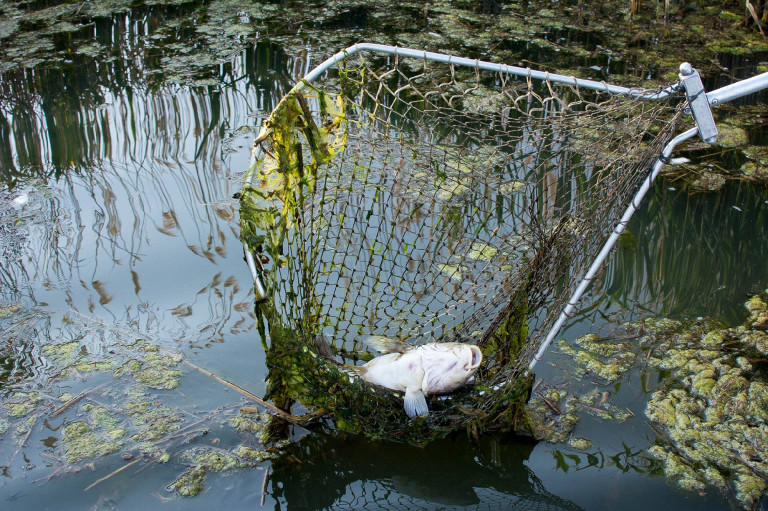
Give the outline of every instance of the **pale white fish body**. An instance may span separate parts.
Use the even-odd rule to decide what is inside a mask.
[[[426,414],[428,410],[425,397],[432,394],[439,394],[451,392],[464,385],[474,375],[482,361],[482,353],[477,346],[460,343],[431,343],[413,347],[399,341],[395,341],[381,337],[373,337],[366,341],[370,346],[381,351],[398,351],[375,358],[355,371],[366,381],[395,391],[404,392],[404,408],[409,417]]]
[[[373,384],[382,386],[395,391],[403,392],[410,388],[421,389],[424,381],[424,371],[420,354],[413,350],[402,353],[391,353],[377,357],[364,365],[365,370],[362,375],[363,379]]]

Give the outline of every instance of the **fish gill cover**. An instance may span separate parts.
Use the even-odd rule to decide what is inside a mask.
[[[266,299],[255,304],[269,369],[268,397],[287,410],[295,400],[329,415],[340,429],[420,444],[453,431],[524,430],[529,426],[524,410],[532,378],[524,372],[540,343],[675,128],[679,110],[667,100],[651,102],[489,72],[404,58],[378,59],[353,56],[311,85],[303,80],[287,94],[264,123],[254,145],[254,160],[241,195],[242,236],[266,288]],[[374,334],[404,340],[415,345],[427,342],[466,342],[480,346],[484,360],[473,383],[447,396],[430,397],[429,415],[408,419],[402,408],[402,396],[365,383],[340,367],[371,359],[363,341]],[[328,341],[331,353],[321,347]]]

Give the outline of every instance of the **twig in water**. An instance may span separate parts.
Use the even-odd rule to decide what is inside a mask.
[[[117,469],[103,477],[97,480],[93,483],[85,488],[83,491],[87,491],[104,481],[139,462],[145,459],[141,457],[137,457],[136,459]]]
[[[561,410],[553,403],[546,398],[540,393],[537,392],[537,394],[544,404],[554,413],[558,415],[562,414]]]
[[[49,417],[53,419],[64,412],[82,399],[87,395],[100,389],[108,384],[110,382],[106,382],[90,389],[87,389],[68,401],[63,405],[57,409],[52,412]]]
[[[295,425],[303,426],[306,422],[306,421],[296,417],[280,409],[274,405],[265,401],[257,396],[226,380],[186,360],[185,363],[194,369],[245,396],[273,412],[282,419]]]
[[[19,447],[14,453],[9,460],[8,464],[9,468],[13,462],[18,454],[24,446],[31,434],[34,427],[37,423],[38,417],[34,415],[34,418],[26,434],[19,445]]]
[[[268,486],[268,477],[270,472],[270,468],[271,467],[267,466],[264,477],[262,485],[261,500],[260,505],[263,507],[265,503],[267,484]]]

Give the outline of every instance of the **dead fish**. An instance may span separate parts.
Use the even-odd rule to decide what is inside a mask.
[[[365,341],[367,345],[376,350],[387,354],[375,358],[362,366],[347,366],[350,370],[366,381],[395,391],[404,392],[404,409],[409,417],[429,414],[425,396],[433,394],[442,394],[451,392],[466,384],[473,376],[482,362],[482,353],[477,346],[460,343],[429,343],[414,347],[403,342],[380,336],[373,336]]]

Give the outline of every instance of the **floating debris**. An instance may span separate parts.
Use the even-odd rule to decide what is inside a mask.
[[[579,421],[579,417],[576,413],[565,409],[565,405],[561,404],[569,394],[565,390],[549,389],[543,392],[535,394],[528,403],[526,408],[528,423],[528,429],[535,438],[553,443],[561,443],[566,441]]]
[[[53,475],[80,471],[83,466],[91,466],[104,456],[119,456],[133,464],[165,463],[178,454],[178,446],[202,441],[211,429],[226,429],[230,438],[234,429],[244,444],[233,447],[233,451],[187,451],[201,453],[202,459],[189,461],[192,466],[176,483],[181,494],[192,495],[200,491],[207,472],[219,472],[236,467],[254,466],[278,455],[284,444],[271,442],[268,450],[264,445],[271,440],[267,432],[272,416],[265,413],[243,413],[235,417],[243,402],[238,401],[198,415],[183,410],[178,403],[179,394],[167,392],[179,386],[183,373],[180,369],[181,354],[164,348],[96,318],[73,312],[65,318],[65,339],[77,339],[35,347],[44,362],[45,378],[27,378],[13,382],[17,390],[0,395],[0,434],[3,442],[15,442],[20,448],[37,429],[36,425],[56,421],[61,423],[50,446],[54,460],[60,460],[60,466],[53,466]],[[85,342],[78,333],[85,329],[97,329],[104,333],[100,346]],[[96,485],[120,472],[119,469],[91,484]],[[72,389],[80,388],[80,392],[56,392],[61,388]],[[20,307],[8,321],[18,322]],[[36,315],[25,315],[23,319],[36,320]],[[13,470],[13,458],[5,470]]]

